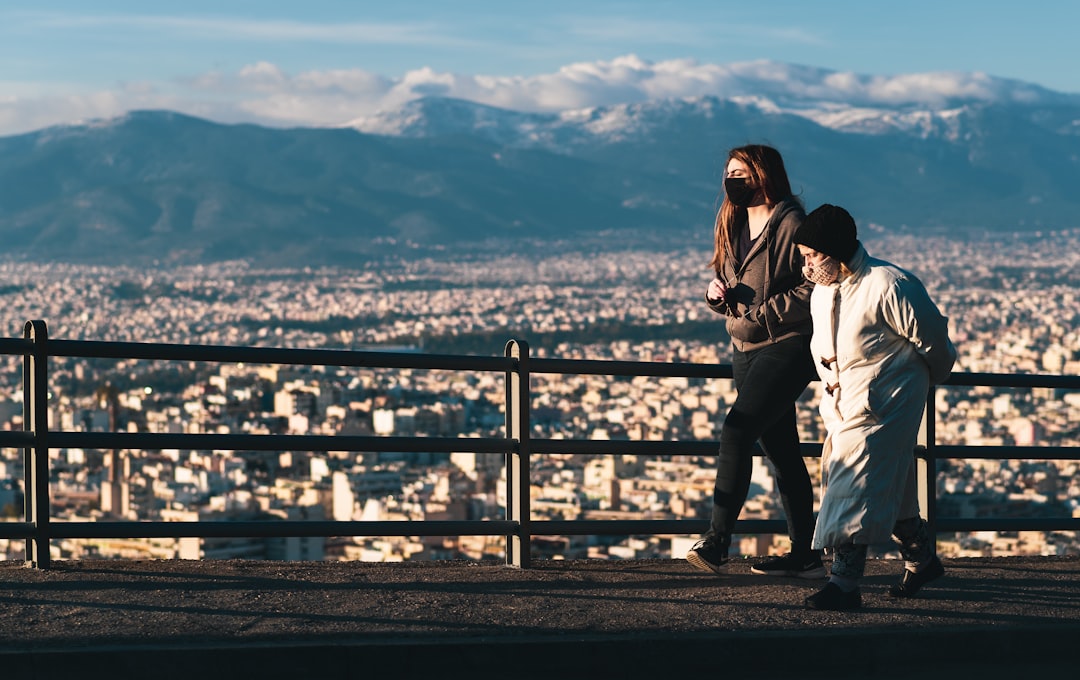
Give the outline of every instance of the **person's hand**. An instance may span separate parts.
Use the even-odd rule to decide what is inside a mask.
[[[713,279],[710,283],[707,290],[706,297],[709,303],[715,306],[723,304],[726,301],[727,287],[725,283],[719,279]]]

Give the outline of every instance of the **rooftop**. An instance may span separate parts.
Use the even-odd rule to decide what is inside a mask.
[[[730,574],[720,577],[697,571],[682,560],[608,561],[542,561],[526,571],[498,564],[459,562],[408,563],[219,561],[56,561],[48,571],[0,562],[0,668],[9,677],[74,677],[153,678],[316,678],[392,674],[396,677],[670,677],[673,673],[762,678],[978,678],[1076,677],[1075,642],[1080,631],[1080,556],[944,559],[947,573],[915,600],[895,601],[884,595],[903,567],[897,560],[873,560],[868,564],[863,611],[842,613],[808,611],[801,604],[822,582],[753,576],[746,561],[733,562]]]

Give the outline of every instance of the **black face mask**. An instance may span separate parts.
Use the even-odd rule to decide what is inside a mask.
[[[725,192],[729,201],[737,207],[744,208],[749,206],[757,192],[757,189],[749,186],[747,178],[741,177],[729,177],[724,180]]]

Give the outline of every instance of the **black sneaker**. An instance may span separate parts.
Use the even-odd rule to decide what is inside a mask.
[[[728,548],[712,537],[700,539],[687,554],[686,559],[690,564],[705,571],[721,574],[727,572],[728,560]]]
[[[801,559],[795,557],[790,553],[781,556],[768,559],[753,565],[750,570],[753,574],[783,577],[792,577],[808,579],[824,578],[827,572],[818,553],[814,552]]]
[[[810,609],[832,611],[846,611],[861,608],[862,604],[861,594],[858,588],[850,592],[846,592],[834,583],[829,582],[819,591],[813,595],[806,597],[804,601],[805,606]]]
[[[927,583],[944,575],[944,568],[938,557],[934,555],[928,565],[922,570],[918,572],[913,572],[905,568],[900,582],[890,587],[888,591],[889,596],[895,598],[910,598],[915,597],[919,590]]]

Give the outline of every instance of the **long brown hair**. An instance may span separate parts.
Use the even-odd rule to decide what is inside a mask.
[[[745,164],[748,170],[750,184],[762,190],[767,205],[774,205],[792,196],[791,185],[780,153],[773,147],[755,144],[730,149],[724,167],[725,177],[727,165],[734,158]],[[729,247],[732,251],[733,228],[740,214],[745,215],[746,209],[734,206],[727,198],[726,193],[716,218],[714,230],[715,243],[714,252],[710,265],[717,272],[722,271]]]

